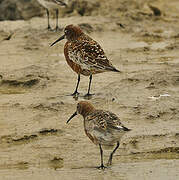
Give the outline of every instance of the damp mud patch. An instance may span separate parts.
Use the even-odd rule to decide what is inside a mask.
[[[121,82],[124,83],[124,82],[129,84],[134,83],[142,83],[147,82],[154,83],[157,87],[162,86],[166,86],[173,85],[175,86],[178,82],[179,77],[179,73],[178,72],[174,70],[173,72],[171,71],[161,71],[161,70],[159,71],[146,72],[144,73],[135,75],[129,78],[122,79]]]
[[[145,159],[143,160],[156,159],[179,159],[179,147],[168,147],[164,148],[156,150],[149,151],[145,152],[141,152],[133,153],[130,155],[129,156],[134,160],[138,160]]]
[[[48,73],[48,69],[40,67],[40,66],[31,65],[24,68],[16,69],[11,72],[1,72],[0,86],[0,90],[5,93],[6,89],[11,89],[11,92],[13,88],[21,88],[26,90],[36,86],[45,87],[47,81],[50,80],[49,74]]]
[[[48,163],[49,167],[55,170],[56,170],[63,167],[64,160],[62,159],[64,158],[58,157],[54,157],[52,160],[48,161]]]
[[[1,164],[0,166],[0,170],[7,169],[14,169],[21,170],[25,170],[29,168],[29,163],[27,162],[20,162],[13,164],[14,163],[10,164]]]
[[[45,111],[49,110],[50,111],[58,112],[61,108],[62,105],[63,107],[64,103],[63,101],[60,102],[55,102],[49,103],[51,102],[40,103],[33,105],[32,106],[33,109],[36,109]]]
[[[31,135],[27,136],[29,135],[24,135],[23,137],[17,138],[12,138],[12,143],[17,144],[21,144],[28,143],[33,140],[37,139],[38,136],[34,134],[35,135]]]
[[[39,131],[39,135],[45,135],[43,136],[47,135],[45,136],[52,135],[58,135],[63,133],[64,132],[60,129],[47,129],[45,128]]]
[[[13,94],[23,94],[27,92],[28,91],[23,88],[19,87],[2,86],[0,86],[0,94],[10,94],[8,95]]]
[[[21,137],[12,137],[11,135],[1,136],[0,139],[0,144],[11,144],[18,145],[25,144],[37,139],[39,137],[35,134],[31,134],[33,135],[25,135]]]
[[[167,148],[163,148],[149,151],[141,152],[133,152],[129,154],[125,155],[117,155],[115,156],[120,158],[119,159],[120,161],[125,163],[136,162],[141,162],[155,160],[159,160],[163,159],[170,160],[174,160],[179,159],[179,147],[165,147]]]
[[[163,39],[163,37],[158,34],[146,33],[148,32],[145,33],[139,36],[141,37],[138,37],[138,41],[143,41],[149,44],[153,43],[154,42],[161,42]]]
[[[33,141],[38,139],[39,136],[51,136],[49,135],[57,136],[61,135],[63,132],[63,130],[59,129],[49,129],[46,128],[42,129],[37,133],[29,135],[25,135],[21,137],[20,136],[16,137],[14,137],[11,135],[5,135],[0,137],[0,144],[18,145],[27,144]]]
[[[178,138],[176,133],[171,133],[173,134],[161,134],[145,135],[141,135],[130,138],[129,139],[128,143],[124,142],[122,146],[126,149],[130,149],[130,152],[133,154],[148,153],[148,152],[152,154],[157,154],[164,153],[164,155],[162,154],[161,157],[165,156],[165,153],[171,153],[171,157],[179,157],[179,151],[178,142]],[[168,147],[166,147],[166,145],[167,143]]]
[[[29,78],[31,79],[27,78],[22,78],[24,79],[15,80],[17,79],[13,79],[9,80],[11,79],[2,80],[1,85],[6,85],[13,86],[18,87],[16,86],[27,87],[31,87],[39,83],[39,79],[35,78]]]

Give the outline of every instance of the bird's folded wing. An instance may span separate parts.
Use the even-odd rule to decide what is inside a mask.
[[[91,67],[107,70],[112,70],[114,68],[111,63],[110,63],[103,50],[97,42],[93,41],[89,42],[88,40],[87,42],[83,43],[81,50],[82,57],[83,59],[83,63]]]
[[[99,110],[95,111],[95,112],[91,114],[86,117],[88,121],[91,125],[92,128],[93,126],[93,129],[99,131],[103,132],[112,130],[112,129],[115,130],[113,129],[120,131],[130,131],[130,129],[126,128],[120,121],[119,117],[113,113],[108,111],[100,110]]]
[[[87,117],[88,121],[92,121],[91,122],[95,128],[98,128],[102,130],[106,130],[107,128],[122,130],[120,129],[124,129],[124,127],[117,115],[116,115],[113,113],[108,111],[98,110],[97,111],[93,113],[88,116]]]
[[[105,131],[107,127],[107,124],[104,118],[103,117],[102,115],[101,117],[100,111],[97,111],[91,114],[86,117],[87,121],[89,122],[91,127],[93,127],[94,130],[103,131]]]
[[[124,127],[122,123],[120,121],[119,117],[113,113],[108,111],[106,111],[107,126],[109,128],[119,130],[123,130],[123,126]]]

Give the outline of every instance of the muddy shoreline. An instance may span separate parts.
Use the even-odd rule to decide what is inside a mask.
[[[16,21],[0,21],[0,57],[1,61],[0,72],[0,112],[1,116],[0,125],[0,179],[78,179],[164,179],[171,180],[179,178],[179,120],[179,24],[176,16],[160,16],[138,21],[127,17],[78,16],[61,18],[59,22],[62,27],[72,23],[80,25],[92,37],[99,42],[114,65],[122,73],[106,73],[95,75],[92,84],[92,90],[95,94],[90,101],[98,108],[112,111],[118,115],[123,123],[133,130],[123,137],[120,147],[114,157],[113,166],[104,172],[95,168],[100,160],[99,149],[88,140],[83,130],[83,121],[81,117],[75,118],[70,124],[66,125],[66,121],[75,109],[77,101],[68,95],[73,92],[78,77],[66,64],[63,52],[64,41],[53,47],[48,46],[63,33],[48,32],[46,29],[46,18],[33,18],[27,21],[20,20]],[[81,95],[77,100],[84,100],[83,95],[87,92],[88,77],[82,77],[79,89]],[[105,163],[110,151],[105,150]],[[55,25],[55,19],[51,20]],[[120,23],[124,25],[122,28]]]

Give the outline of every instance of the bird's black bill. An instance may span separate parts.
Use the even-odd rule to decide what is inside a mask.
[[[64,39],[65,37],[65,35],[62,36],[53,43],[49,46],[52,46],[58,42]]]
[[[70,120],[77,115],[77,112],[75,112],[67,121],[66,123],[69,123]]]

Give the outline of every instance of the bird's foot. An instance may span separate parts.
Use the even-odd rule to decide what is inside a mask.
[[[76,90],[75,92],[71,94],[71,96],[76,97],[78,97],[80,93],[79,94]]]
[[[76,90],[74,93],[66,95],[69,96],[71,96],[77,101],[79,97],[80,92],[79,94]]]
[[[102,164],[98,167],[96,168],[98,169],[105,170],[107,167]]]
[[[53,31],[53,30],[49,25],[47,28],[48,31]]]

